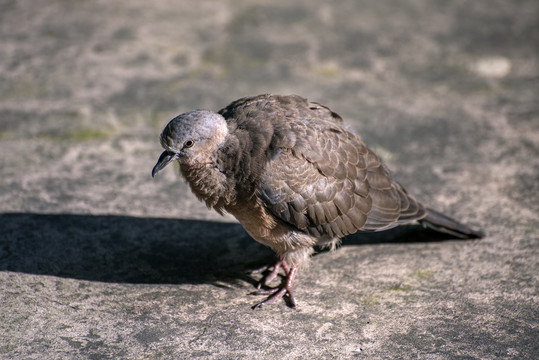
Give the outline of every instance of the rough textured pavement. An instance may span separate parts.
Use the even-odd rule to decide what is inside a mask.
[[[509,1],[366,1],[272,0],[83,2],[10,0],[0,2],[0,359],[176,359],[197,358],[220,359],[333,359],[535,359],[539,357],[539,218],[539,3],[535,0]],[[480,241],[452,241],[412,226],[387,232],[347,237],[337,252],[320,252],[296,280],[297,311],[280,303],[255,312],[249,307],[261,298],[250,296],[257,278],[248,272],[272,259],[272,252],[251,240],[235,220],[209,211],[193,197],[172,167],[153,180],[149,174],[161,151],[157,135],[175,114],[196,108],[218,109],[238,97],[268,92],[300,95],[333,107],[389,165],[398,180],[423,202],[487,231],[488,236]]]

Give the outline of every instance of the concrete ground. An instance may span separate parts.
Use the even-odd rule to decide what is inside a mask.
[[[539,359],[539,200],[539,3],[535,0],[426,1],[215,0],[183,1],[67,1],[3,0],[0,9],[0,359],[438,359]],[[386,162],[398,180],[423,202],[488,232],[481,241],[455,241],[412,226],[381,233],[349,236],[336,252],[320,252],[296,280],[297,311],[281,302],[254,312],[250,307],[262,298],[250,295],[258,277],[248,273],[272,259],[272,252],[250,239],[235,219],[211,212],[196,200],[171,166],[153,180],[149,174],[161,151],[157,135],[175,114],[196,108],[218,109],[236,98],[262,93],[299,94],[328,106],[340,114]]]

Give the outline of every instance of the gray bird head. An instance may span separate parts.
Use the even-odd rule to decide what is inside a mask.
[[[217,150],[224,140],[228,133],[228,128],[225,119],[219,114],[210,111],[202,110],[194,110],[180,115],[171,120],[160,135],[160,143],[165,150],[161,155],[157,163],[152,170],[152,178],[156,174],[172,161],[177,160],[181,163],[195,164],[207,162],[216,149]]]

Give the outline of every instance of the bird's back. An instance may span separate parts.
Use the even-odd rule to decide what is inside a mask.
[[[344,126],[341,117],[326,107],[297,96],[260,95],[235,101],[218,112],[226,118],[231,133],[235,134],[240,151],[237,157],[237,176],[242,177],[237,183],[251,184],[250,188],[244,190],[252,193],[269,213],[278,220],[300,231],[321,239],[340,237],[361,230],[366,231],[381,230],[425,217],[425,208],[406,193],[402,187],[391,179],[389,173],[375,154],[354,134]]]

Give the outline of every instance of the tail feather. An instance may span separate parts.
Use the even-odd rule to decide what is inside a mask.
[[[473,229],[443,214],[429,208],[426,210],[428,211],[427,216],[420,221],[423,226],[430,228],[439,232],[446,233],[461,239],[483,238],[486,234],[481,230]]]

